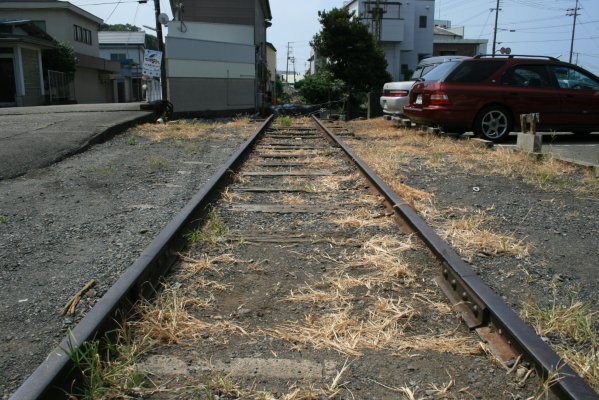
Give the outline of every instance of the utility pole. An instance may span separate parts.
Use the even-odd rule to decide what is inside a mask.
[[[167,82],[166,78],[165,57],[165,49],[163,41],[162,25],[159,20],[160,10],[160,0],[154,0],[155,12],[155,19],[156,29],[158,44],[158,50],[162,53],[161,68],[161,82],[162,100],[167,100]]]
[[[498,21],[498,14],[500,10],[500,0],[497,0],[496,4],[495,13],[496,13],[495,18],[494,32],[493,39],[492,52],[492,56],[495,57],[496,49],[496,43],[497,33],[498,27],[497,29]]]
[[[289,66],[290,52],[290,43],[292,42],[288,42],[287,44],[287,48],[286,65],[286,69],[285,82],[288,83]]]
[[[578,8],[579,0],[576,0],[575,7],[573,8],[567,9],[567,16],[573,16],[573,26],[572,31],[571,42],[569,58],[569,62],[572,63],[573,50],[575,34],[575,30],[577,17],[579,15],[578,12],[580,10],[579,6]]]

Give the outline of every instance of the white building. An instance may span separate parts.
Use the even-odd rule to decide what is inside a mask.
[[[112,61],[119,62],[121,67],[120,74],[111,74],[114,96],[113,102],[121,102],[138,101],[142,100],[142,68],[145,46],[145,32],[115,31],[99,31],[98,34],[100,57]]]
[[[421,59],[433,54],[434,0],[387,1],[383,0],[353,0],[345,3],[345,7],[350,11],[354,11],[356,16],[369,26],[369,30],[378,40],[385,53],[388,64],[388,72],[392,75],[394,80],[402,80],[407,79],[408,71],[413,70]]]

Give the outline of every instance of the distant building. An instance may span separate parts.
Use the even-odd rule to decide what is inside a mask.
[[[268,104],[272,105],[277,104],[276,93],[277,63],[276,61],[277,51],[273,44],[269,42],[267,42],[266,54],[268,70],[268,83],[266,93],[267,93],[266,100]]]
[[[451,27],[451,21],[445,20],[435,20],[435,25],[433,39],[433,56],[454,55],[474,56],[480,54],[486,54],[488,41],[485,39],[464,39],[464,27]]]
[[[55,47],[53,38],[36,25],[32,20],[14,20],[0,19],[0,106],[34,106],[46,104],[46,91],[44,85],[44,80],[42,62],[42,50],[50,49]]]
[[[48,92],[58,92],[65,89],[57,86],[66,79],[67,84],[70,84],[69,98],[64,100],[80,103],[99,103],[112,102],[113,96],[111,83],[107,76],[114,73],[118,73],[120,69],[119,63],[109,61],[99,57],[98,33],[102,20],[68,2],[55,0],[33,1],[0,1],[0,17],[4,18],[29,20],[56,40],[68,43],[73,47],[77,61],[76,71],[72,80],[59,74],[54,74],[44,77]]]
[[[120,63],[120,70],[119,74],[113,74],[110,76],[113,88],[112,89],[114,94],[113,101],[120,102],[141,101],[143,96],[142,91],[142,68],[145,46],[145,32],[115,31],[99,31],[98,37],[100,56],[105,59]]]
[[[268,71],[266,31],[272,18],[269,0],[170,0],[174,18],[168,25],[168,34],[166,38],[166,66],[168,85],[168,98],[173,104],[175,113],[191,113],[209,115],[230,115],[242,112],[257,112],[267,106],[267,97],[269,77]]]
[[[434,0],[389,1],[383,0],[352,0],[343,5],[350,11],[354,11],[364,24],[368,26],[370,31],[379,42],[385,54],[388,65],[387,69],[395,81],[407,78],[408,72],[414,69],[420,60],[431,55],[433,51],[433,42]]]

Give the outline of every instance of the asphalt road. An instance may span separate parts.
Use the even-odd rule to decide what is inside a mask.
[[[42,168],[67,157],[82,151],[92,144],[102,141],[129,126],[150,119],[152,112],[140,110],[140,103],[111,103],[107,104],[86,104],[53,106],[0,108],[0,180],[12,178],[22,175],[33,169]]]

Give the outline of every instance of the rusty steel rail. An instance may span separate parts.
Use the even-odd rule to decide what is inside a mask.
[[[493,326],[506,343],[525,356],[535,367],[543,378],[554,377],[554,382],[550,389],[561,399],[582,400],[599,399],[599,395],[560,357],[479,277],[476,273],[457,253],[450,245],[446,242],[362,160],[340,139],[313,115],[314,120],[332,141],[336,143],[357,166],[365,177],[385,198],[397,213],[420,237],[442,263],[442,269],[437,280],[442,289],[454,304],[459,304],[458,309],[467,325],[472,329],[484,326]]]
[[[186,205],[162,230],[158,235],[116,282],[87,314],[46,358],[9,399],[14,400],[46,399],[51,400],[66,398],[73,379],[73,365],[67,352],[78,349],[86,342],[97,339],[117,326],[116,322],[119,315],[124,315],[141,296],[149,296],[154,292],[153,285],[164,275],[175,261],[178,253],[186,243],[182,234],[183,230],[198,224],[198,219],[219,189],[231,177],[231,172],[241,164],[253,147],[257,140],[267,129],[274,117],[272,115],[264,121],[253,135],[241,145],[238,149],[191,199]]]

